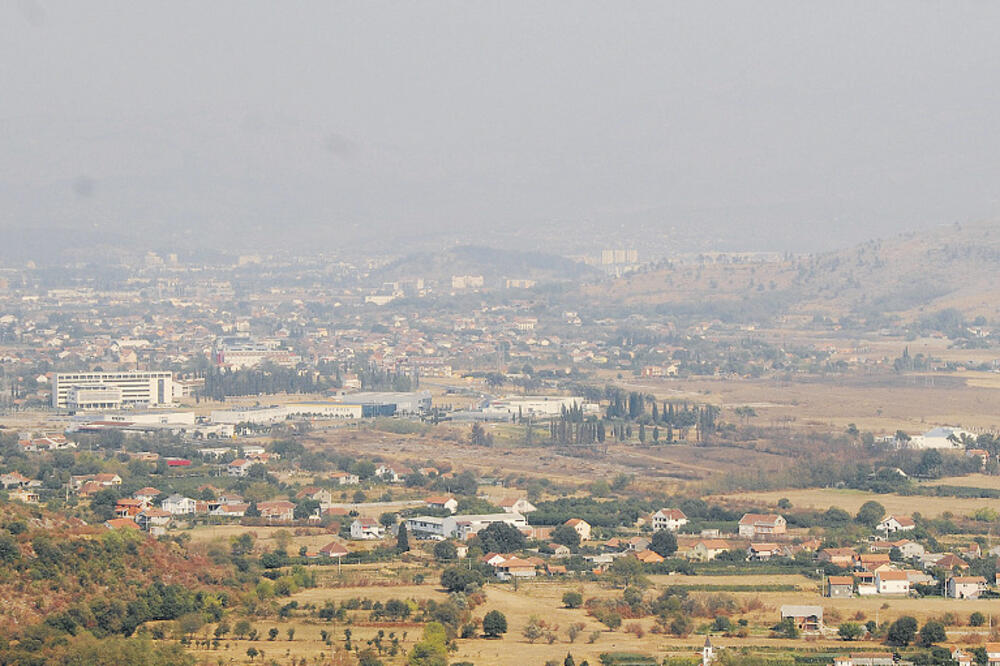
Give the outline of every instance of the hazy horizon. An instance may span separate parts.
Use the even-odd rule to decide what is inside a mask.
[[[476,242],[570,253],[618,240],[647,248],[812,251],[939,225],[996,218],[1000,205],[1000,134],[994,130],[1000,95],[990,84],[1000,65],[994,34],[1000,7],[992,3],[628,3],[297,3],[223,2],[79,3],[18,0],[0,8],[0,227],[8,248],[40,242],[35,229],[72,229],[136,247],[186,246],[315,248],[324,244],[385,249]]]

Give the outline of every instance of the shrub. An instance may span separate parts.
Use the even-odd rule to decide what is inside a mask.
[[[496,610],[492,610],[486,614],[483,620],[483,629],[485,636],[493,638],[498,638],[508,630],[507,620],[504,614]]]
[[[845,622],[840,625],[838,629],[838,634],[844,641],[852,641],[856,640],[862,636],[865,630],[860,624],[853,622]]]

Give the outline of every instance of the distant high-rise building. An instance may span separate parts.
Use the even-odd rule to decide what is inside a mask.
[[[638,253],[636,249],[606,249],[601,251],[601,264],[606,266],[611,265],[629,265],[638,263]]]

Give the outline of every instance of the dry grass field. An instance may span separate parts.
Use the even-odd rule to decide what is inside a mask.
[[[580,591],[584,597],[620,597],[621,591],[590,582],[539,580],[521,584],[516,591],[511,585],[487,585],[486,602],[473,612],[477,618],[494,609],[505,613],[510,631],[499,640],[481,638],[460,640],[451,661],[468,660],[478,665],[535,665],[573,653],[579,663],[583,658],[598,664],[600,653],[608,651],[633,651],[662,657],[694,654],[705,639],[698,633],[682,638],[652,633],[653,617],[624,621],[622,628],[612,632],[580,609],[565,609],[560,601],[565,591]],[[784,592],[727,592],[744,611],[737,611],[732,620],[747,618],[751,632],[747,639],[712,636],[715,645],[735,647],[795,647],[844,651],[880,647],[875,643],[845,643],[835,638],[789,640],[770,638],[768,627],[775,623],[781,604],[822,604],[832,627],[845,620],[887,622],[905,614],[914,616],[922,623],[950,612],[964,619],[973,611],[990,612],[992,602],[937,599],[882,598],[827,599],[819,596],[819,582],[798,575],[702,576],[652,576],[647,596],[654,596],[667,585],[794,585],[797,590]],[[290,663],[290,655],[307,658],[309,664],[343,650],[344,628],[351,628],[353,643],[363,645],[380,630],[401,638],[401,646],[408,650],[421,635],[422,627],[414,623],[368,623],[361,614],[351,625],[300,617],[282,621],[253,622],[264,638],[272,626],[279,630],[279,640],[238,641],[230,637],[216,650],[196,649],[195,654],[206,663],[246,663],[246,651],[251,645],[265,653],[266,660],[277,659],[280,664]],[[395,584],[382,580],[380,585],[322,587],[302,591],[291,597],[302,606],[359,597],[383,602],[391,598],[443,601],[447,595],[434,584]],[[555,642],[528,642],[521,632],[533,614],[543,619],[553,627]],[[986,633],[966,626],[952,629],[952,639],[974,644],[984,641]],[[584,629],[573,643],[566,632],[573,623],[583,623]],[[645,633],[640,637],[624,629],[637,622]],[[323,644],[320,631],[330,631],[333,646]],[[386,664],[404,664],[403,656],[385,657]],[[330,584],[341,584],[332,572],[320,577]],[[696,628],[708,624],[710,618],[694,618]],[[287,629],[294,628],[294,641],[287,641]],[[694,597],[720,593],[693,591]]]
[[[623,388],[653,393],[660,399],[708,402],[729,409],[746,405],[753,406],[758,415],[752,422],[759,425],[787,423],[794,428],[841,432],[852,422],[861,429],[879,434],[895,432],[898,428],[913,433],[920,433],[938,425],[959,424],[968,428],[997,429],[1000,425],[1000,378],[988,373],[962,373],[874,377],[833,377],[823,380],[742,379],[737,381],[721,378],[670,379],[663,380],[637,379],[622,383]],[[727,414],[728,420],[739,421],[733,414]]]
[[[935,517],[947,512],[958,515],[970,515],[977,509],[985,507],[1000,511],[1000,499],[935,497],[921,496],[904,496],[892,494],[879,494],[847,489],[788,489],[776,491],[745,492],[714,496],[712,499],[741,503],[750,502],[775,507],[781,498],[787,498],[794,508],[826,509],[830,507],[837,507],[853,514],[867,501],[872,500],[881,503],[890,514],[895,513],[907,515],[917,512],[929,517]]]
[[[926,485],[933,486],[937,485],[969,487],[996,490],[1000,490],[1000,476],[993,476],[982,474],[968,474],[970,475],[959,477],[947,477],[927,482]]]

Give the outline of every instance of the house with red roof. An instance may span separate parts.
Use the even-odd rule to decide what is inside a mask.
[[[785,534],[787,530],[787,524],[785,519],[781,515],[773,514],[766,514],[746,513],[740,520],[738,526],[739,532],[739,536],[753,539],[754,538]]]
[[[654,531],[668,530],[674,532],[678,531],[681,527],[689,522],[688,518],[680,509],[668,508],[662,508],[652,515],[652,525]]]

